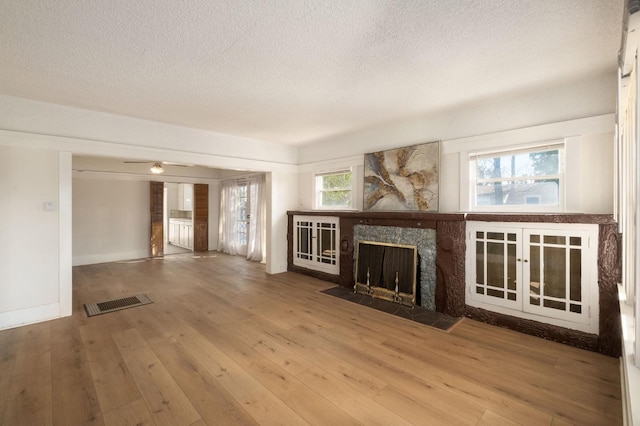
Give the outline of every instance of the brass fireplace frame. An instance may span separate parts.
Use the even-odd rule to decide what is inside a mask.
[[[354,278],[355,283],[353,289],[355,293],[365,294],[377,298],[412,307],[416,305],[416,295],[418,256],[418,249],[416,245],[399,244],[360,240],[356,242],[356,250]],[[369,267],[367,270],[365,283],[359,280],[361,244],[408,249],[412,251],[412,266],[410,285],[411,293],[400,291],[399,280],[399,271],[396,271],[395,284],[394,288],[390,289],[381,286],[371,285]]]

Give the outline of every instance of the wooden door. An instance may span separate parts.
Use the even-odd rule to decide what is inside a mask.
[[[194,234],[194,251],[208,251],[208,188],[208,184],[194,184],[194,207],[193,212]]]
[[[151,215],[150,246],[151,256],[154,257],[163,256],[164,252],[163,229],[163,206],[164,186],[163,182],[152,182],[150,184],[150,217]]]

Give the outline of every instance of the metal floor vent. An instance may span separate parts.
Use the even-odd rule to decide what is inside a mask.
[[[145,294],[139,294],[134,296],[103,302],[92,304],[83,304],[88,317],[138,306],[149,304],[154,302]]]

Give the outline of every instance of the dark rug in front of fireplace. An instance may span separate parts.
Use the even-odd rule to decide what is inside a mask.
[[[420,306],[416,306],[413,308],[366,295],[354,293],[351,289],[339,286],[320,291],[322,293],[333,296],[381,311],[442,330],[447,331],[461,320],[458,318],[452,317],[442,313],[428,310]]]

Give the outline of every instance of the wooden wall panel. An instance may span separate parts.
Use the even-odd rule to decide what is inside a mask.
[[[164,186],[163,182],[152,182],[150,184],[150,221],[151,225],[150,240],[150,253],[152,257],[163,256],[164,251],[163,230],[163,206]]]
[[[194,209],[193,213],[194,231],[194,251],[208,251],[208,219],[209,213],[208,208],[209,204],[208,199],[208,184],[194,184]]]

